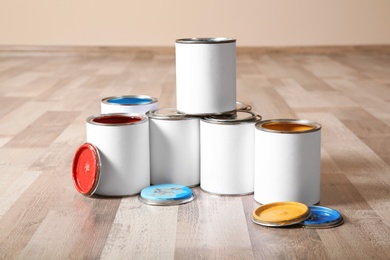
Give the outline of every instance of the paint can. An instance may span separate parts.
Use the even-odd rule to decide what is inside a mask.
[[[177,110],[187,114],[198,115],[219,114],[235,110],[236,106],[236,40],[229,38],[188,38],[176,40],[175,46],[176,58],[176,92]]]
[[[158,100],[157,98],[145,95],[127,95],[123,96],[116,96],[103,98],[101,101],[101,114],[122,113],[137,113],[144,114],[149,111],[153,110],[158,109]]]
[[[242,195],[254,193],[254,184],[253,180],[254,174],[254,139],[255,129],[254,125],[262,118],[251,111],[237,111],[235,115],[217,116],[212,116],[202,119],[200,123],[201,149],[201,178],[200,185],[203,190],[210,193],[222,195]]]
[[[96,151],[91,151],[98,154],[95,160],[99,166],[93,169],[98,169],[99,180],[95,190],[83,193],[89,195],[95,194],[105,196],[127,196],[139,194],[142,189],[150,185],[150,172],[148,119],[145,115],[139,114],[104,114],[100,115],[88,117],[86,121],[87,135],[87,142],[91,144],[95,147]],[[80,164],[78,167],[82,172],[83,166],[87,170],[91,168],[91,163],[87,164],[81,160],[75,161],[74,159],[74,164]],[[81,181],[76,178],[75,183]],[[79,177],[82,173],[76,174]]]
[[[200,163],[199,118],[189,117],[173,108],[165,108],[148,112],[150,128],[150,149],[151,171],[151,184],[173,183],[188,186],[194,186],[199,185],[200,179]]]
[[[303,203],[307,205],[312,205],[320,202],[320,163],[321,141],[321,124],[312,121],[295,119],[278,119],[262,121],[256,124],[255,139],[255,182],[254,199],[259,203],[264,204],[281,201],[294,201]]]

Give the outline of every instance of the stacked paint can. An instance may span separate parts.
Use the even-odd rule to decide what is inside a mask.
[[[173,183],[188,186],[197,186],[200,182],[200,149],[199,118],[187,116],[173,108],[167,108],[148,112],[150,127],[150,140],[151,178],[151,184],[160,184]]]
[[[312,121],[293,119],[278,119],[261,121],[261,116],[252,112],[250,106],[236,100],[236,40],[229,38],[187,38],[176,40],[176,108],[158,108],[158,98],[142,95],[132,95],[108,97],[101,100],[101,114],[87,118],[87,142],[76,151],[72,167],[72,174],[76,190],[85,195],[116,196],[129,196],[138,194],[141,202],[152,205],[176,205],[191,202],[194,198],[190,187],[199,185],[204,192],[220,195],[246,195],[254,193],[254,200],[263,205],[253,212],[252,219],[254,223],[266,226],[284,226],[296,224],[307,227],[335,227],[343,222],[342,216],[335,210],[313,205],[320,201],[320,171],[321,125]]]
[[[234,111],[236,107],[236,40],[229,38],[189,38],[176,40],[176,94],[177,110],[187,114],[199,116],[213,114],[222,114],[230,111]]]
[[[237,111],[235,115],[217,116],[209,116],[202,119],[200,124],[201,142],[201,188],[205,191],[215,194],[224,195],[242,195],[254,193],[254,142],[255,136],[254,125],[261,120],[261,117],[249,111]]]

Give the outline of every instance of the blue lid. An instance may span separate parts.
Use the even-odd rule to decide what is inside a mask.
[[[333,227],[339,225],[343,223],[343,219],[342,215],[338,211],[334,209],[321,206],[309,206],[309,210],[311,211],[311,216],[307,219],[305,220],[300,224],[306,227]]]
[[[137,105],[148,104],[153,102],[152,98],[142,97],[128,97],[124,96],[126,97],[120,97],[112,98],[107,100],[108,103],[118,104]]]
[[[157,185],[153,185],[142,189],[140,195],[139,199],[143,202],[147,204],[156,205],[173,205],[182,204],[193,200],[193,195],[191,189],[186,186],[175,184],[159,184]]]

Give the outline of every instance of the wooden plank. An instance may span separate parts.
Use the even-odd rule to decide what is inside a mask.
[[[296,57],[299,57],[298,54],[295,58],[294,56],[286,58],[282,56],[281,57],[277,56],[273,57],[276,63],[284,69],[286,74],[287,74],[288,78],[293,78],[304,88],[308,91],[329,91],[333,90],[332,87],[327,84],[322,79],[317,77],[310,72],[303,68],[299,63],[300,62],[295,61]]]
[[[46,112],[34,122],[18,134],[8,142],[5,146],[8,147],[44,147],[49,145],[53,140],[59,136],[65,126],[68,125],[79,112],[61,111],[50,111]]]
[[[336,91],[317,91],[319,92],[308,91],[294,80],[290,79],[283,79],[278,81],[280,82],[275,86],[278,92],[289,105],[291,107],[295,109],[306,108],[314,109],[319,108],[330,108],[335,107],[339,108],[346,107],[356,107],[357,105],[351,100],[347,96],[341,95]]]
[[[37,171],[26,171],[21,174],[18,174],[17,178],[13,178],[11,183],[7,183],[7,187],[2,187],[0,190],[0,194],[2,198],[0,201],[0,220],[4,216],[6,212],[35,180],[39,176],[41,172]],[[2,186],[6,183],[3,177],[1,182]]]
[[[320,230],[317,231],[321,240],[325,247],[329,258],[346,259],[388,259],[390,255],[390,245],[388,242],[390,239],[390,230],[389,226],[385,225],[378,215],[369,210],[345,210],[341,212],[345,218],[345,223],[341,226],[336,228]]]
[[[182,206],[179,209],[177,220],[177,228],[175,258],[181,259],[184,258],[192,259],[196,258],[225,259],[254,259],[246,221],[247,215],[243,212],[241,197],[236,197],[211,195],[202,191],[198,188],[193,189],[196,197],[195,201]]]
[[[130,256],[135,259],[173,259],[175,249],[176,227],[178,206],[151,206],[143,204],[138,200],[137,196],[132,197],[123,199],[119,207],[108,238],[102,253],[101,259],[117,259],[126,256]]]

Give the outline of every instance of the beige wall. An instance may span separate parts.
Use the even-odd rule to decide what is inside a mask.
[[[153,0],[0,0],[0,45],[68,45],[115,46],[173,46],[175,39],[186,37],[202,37],[219,36],[236,38],[238,46],[299,46],[322,45],[357,45],[390,44],[390,0]]]

